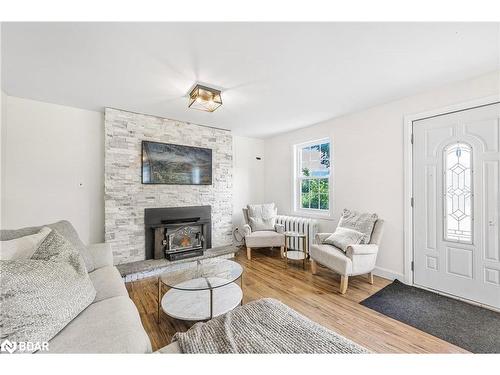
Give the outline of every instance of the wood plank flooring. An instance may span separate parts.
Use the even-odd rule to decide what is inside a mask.
[[[252,261],[247,261],[244,251],[240,251],[234,259],[244,267],[243,282],[244,303],[264,297],[276,298],[314,321],[327,327],[375,352],[382,353],[465,353],[466,351],[442,340],[378,313],[358,303],[390,283],[390,281],[379,277],[374,277],[374,284],[370,286],[365,276],[349,277],[349,286],[346,294],[342,295],[338,292],[340,277],[324,267],[319,267],[317,275],[311,275],[309,263],[306,271],[302,270],[301,262],[290,264],[286,270],[278,249],[260,249],[252,252]],[[168,344],[175,332],[186,330],[193,324],[171,318],[162,312],[159,325],[156,320],[157,312],[157,278],[149,278],[125,284],[130,296],[138,308],[144,327],[151,340],[154,351]]]

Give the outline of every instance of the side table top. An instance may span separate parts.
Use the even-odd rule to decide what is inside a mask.
[[[182,290],[203,290],[219,288],[235,281],[242,275],[243,269],[241,265],[233,261],[224,259],[214,258],[201,261],[194,261],[186,264],[181,267],[174,270],[167,270],[159,275],[159,280],[164,284],[171,288]]]
[[[301,233],[297,232],[289,231],[288,232],[284,232],[284,235],[287,237],[296,237],[301,238],[306,237],[306,234]]]

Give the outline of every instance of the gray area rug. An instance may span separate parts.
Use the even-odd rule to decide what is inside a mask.
[[[296,353],[338,353],[342,354],[353,353],[369,353],[366,349],[342,336],[314,322],[277,300],[268,298],[250,302],[227,313],[206,322],[197,323],[186,332],[182,333],[176,333],[173,338],[173,342],[177,341],[183,353]]]
[[[396,280],[392,283],[360,303],[378,312],[416,328],[453,344],[474,353],[500,353],[500,313],[421,289],[407,285]]]

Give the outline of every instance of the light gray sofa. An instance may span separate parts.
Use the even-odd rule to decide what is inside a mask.
[[[62,221],[46,225],[60,233],[78,249],[84,260],[91,280],[97,292],[93,303],[84,310],[49,342],[49,353],[151,353],[151,343],[142,325],[138,311],[134,303],[129,297],[123,281],[117,269],[113,265],[113,259],[111,249],[106,243],[84,246],[73,226],[67,221]],[[14,230],[0,230],[0,241],[9,240],[37,233],[42,227],[30,227]]]

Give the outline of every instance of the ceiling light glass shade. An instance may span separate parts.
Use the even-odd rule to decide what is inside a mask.
[[[221,92],[218,90],[204,86],[196,85],[190,93],[189,106],[187,107],[191,108],[205,111],[212,112],[222,105]]]

